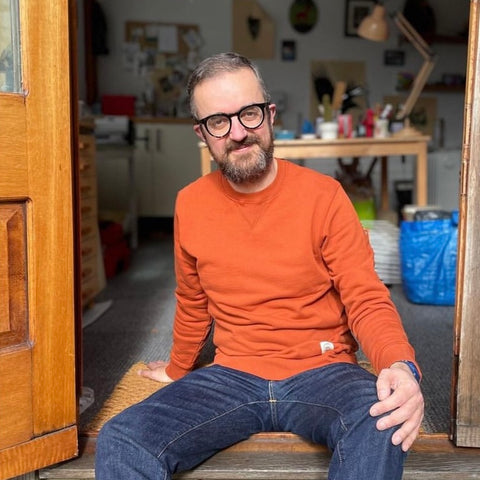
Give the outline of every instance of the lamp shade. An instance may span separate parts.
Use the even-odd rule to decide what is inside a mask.
[[[357,30],[359,36],[369,40],[381,42],[386,40],[389,35],[389,30],[386,15],[385,6],[376,4],[371,14],[364,18],[361,22]]]

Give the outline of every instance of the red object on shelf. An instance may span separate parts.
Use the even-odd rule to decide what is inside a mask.
[[[363,124],[366,130],[366,137],[373,137],[374,127],[374,111],[371,109],[367,109],[366,116],[363,122]]]
[[[118,115],[135,116],[135,96],[121,95],[103,95],[101,101],[102,113],[105,115]]]

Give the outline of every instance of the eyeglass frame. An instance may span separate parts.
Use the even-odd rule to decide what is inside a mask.
[[[266,114],[266,108],[271,105],[271,102],[267,101],[269,102],[253,103],[245,106],[236,112],[229,114],[221,112],[210,115],[205,117],[201,119],[194,118],[195,122],[203,126],[209,135],[215,138],[223,138],[227,136],[231,132],[232,124],[232,117],[237,117],[241,125],[245,128],[250,130],[254,130],[262,126],[265,120]],[[260,107],[263,115],[262,119],[259,124],[255,127],[251,127],[245,126],[239,116],[243,110],[247,109],[253,107]],[[207,123],[209,119],[217,116],[223,116],[228,118],[230,124],[228,129],[226,133],[222,135],[215,135],[210,132],[207,126]]]

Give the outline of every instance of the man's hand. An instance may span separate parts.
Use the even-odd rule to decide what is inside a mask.
[[[170,383],[174,381],[166,374],[165,368],[166,368],[169,362],[162,361],[154,361],[156,362],[151,362],[146,365],[147,369],[142,369],[138,371],[139,375],[144,377],[149,378],[158,382],[166,383]]]
[[[390,414],[385,416],[378,420],[377,427],[381,431],[397,425],[403,425],[392,435],[392,444],[397,445],[402,444],[402,450],[406,451],[410,448],[418,434],[419,429],[424,415],[424,399],[419,385],[408,366],[401,362],[396,362],[390,368],[382,370],[379,375],[377,381],[377,393],[379,401],[372,406],[369,413],[374,417],[390,412]]]

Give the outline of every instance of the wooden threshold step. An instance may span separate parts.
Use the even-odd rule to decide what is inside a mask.
[[[174,475],[175,480],[326,480],[330,455],[325,447],[310,444],[291,434],[259,434],[244,442],[222,451],[193,470]],[[429,441],[418,440],[407,459],[402,480],[467,480],[480,478],[480,449],[455,448],[446,438],[437,438]],[[78,458],[39,472],[39,479],[76,480],[94,479],[94,452],[88,450]]]

